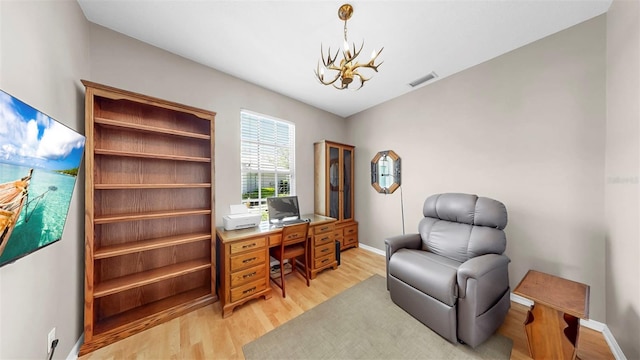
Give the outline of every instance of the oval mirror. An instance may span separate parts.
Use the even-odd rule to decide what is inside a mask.
[[[378,152],[371,161],[371,183],[374,189],[379,193],[392,194],[401,184],[401,158],[392,150]]]

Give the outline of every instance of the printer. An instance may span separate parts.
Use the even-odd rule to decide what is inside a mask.
[[[237,205],[230,205],[230,214],[223,216],[224,230],[235,230],[247,228],[254,227],[259,225],[262,217],[261,214],[255,214],[249,213],[249,209],[243,204]]]

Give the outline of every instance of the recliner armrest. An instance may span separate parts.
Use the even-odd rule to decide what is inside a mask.
[[[393,253],[400,249],[404,248],[415,249],[419,249],[422,243],[420,234],[415,233],[413,234],[408,234],[396,236],[385,239],[387,260],[388,261]]]
[[[499,281],[498,277],[499,273],[491,272],[502,267],[507,267],[510,260],[506,255],[491,254],[487,254],[472,258],[462,264],[458,269],[457,278],[459,289],[459,298],[463,298],[466,296],[467,284],[467,280],[470,278],[479,280],[484,277],[489,277],[483,280],[493,284],[494,280],[490,278],[496,276],[495,282]],[[508,288],[508,283],[506,285]]]
[[[387,290],[389,290],[389,261],[391,256],[398,250],[404,248],[419,249],[422,243],[420,234],[416,233],[412,234],[408,234],[396,236],[385,239],[386,257],[386,264],[387,286]]]

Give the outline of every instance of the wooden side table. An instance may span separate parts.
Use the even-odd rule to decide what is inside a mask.
[[[534,301],[533,307],[529,310],[525,324],[525,329],[528,341],[528,346],[531,357],[535,359],[575,359],[580,326],[579,318],[588,319],[589,297],[589,286],[584,284],[572,281],[537,271],[530,270],[515,289],[514,293]]]

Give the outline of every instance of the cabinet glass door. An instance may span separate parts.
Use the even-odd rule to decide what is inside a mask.
[[[329,216],[333,218],[339,219],[340,209],[340,150],[336,147],[329,147],[328,155],[329,161],[329,172],[328,176],[329,180],[328,184],[329,188],[329,202],[328,206],[329,210]]]
[[[343,149],[343,187],[342,191],[343,209],[342,220],[348,220],[353,218],[352,189],[353,177],[353,155],[351,149]]]

